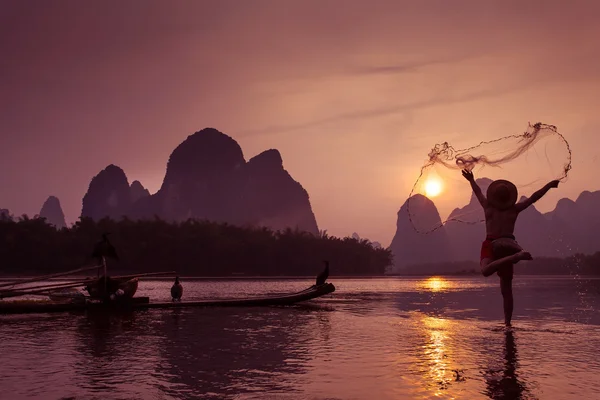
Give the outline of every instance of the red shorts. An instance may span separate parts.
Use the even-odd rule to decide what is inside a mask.
[[[480,261],[486,258],[494,260],[493,247],[493,241],[498,238],[491,238],[489,237],[482,243]],[[506,266],[501,268],[497,271],[497,275],[502,278],[512,279],[514,274],[514,266],[512,263],[510,266]]]

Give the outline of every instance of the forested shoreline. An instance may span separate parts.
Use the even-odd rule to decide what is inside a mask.
[[[349,237],[339,238],[323,233],[317,236],[305,232],[288,230],[277,233],[265,228],[248,228],[205,221],[190,220],[180,223],[169,223],[159,219],[135,221],[126,218],[119,221],[104,219],[96,222],[88,218],[82,218],[70,228],[56,229],[42,218],[29,218],[24,216],[16,220],[5,218],[0,219],[0,277],[23,275],[47,274],[66,271],[94,264],[91,255],[94,246],[104,232],[110,232],[109,238],[118,251],[120,261],[109,260],[110,273],[174,271],[183,276],[208,277],[291,277],[314,276],[323,269],[323,259],[331,262],[331,275],[344,276],[383,276],[394,261],[390,249],[374,248],[369,241]],[[515,266],[515,275],[600,275],[600,251],[592,255],[577,254],[566,258],[538,258]],[[479,275],[478,262],[452,262],[414,265],[395,272],[392,276],[456,275]]]
[[[110,232],[109,239],[118,251],[119,261],[109,261],[110,273],[174,271],[180,275],[214,277],[249,275],[254,276],[314,276],[323,269],[323,260],[330,260],[331,275],[383,275],[392,261],[391,250],[373,247],[369,241],[328,236],[325,232],[318,236],[300,231],[289,230],[274,232],[266,228],[248,228],[206,221],[189,220],[181,223],[169,223],[160,219],[148,220],[137,220],[123,219],[119,221],[104,219],[96,222],[88,218],[82,218],[70,228],[56,229],[42,218],[29,218],[24,216],[16,220],[5,218],[0,221],[0,275],[24,275],[60,272],[95,264],[90,255],[94,246],[104,232]]]

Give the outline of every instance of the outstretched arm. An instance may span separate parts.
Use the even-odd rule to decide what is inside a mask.
[[[474,177],[472,172],[465,169],[463,171],[462,169],[462,174],[469,182],[475,195],[482,206],[483,207],[485,208],[487,204],[487,200],[483,193],[482,193],[481,189],[475,181]]]
[[[539,200],[552,188],[557,188],[560,180],[554,180],[545,185],[544,187],[532,194],[532,196],[522,202],[516,204],[517,211],[520,212],[524,210]]]

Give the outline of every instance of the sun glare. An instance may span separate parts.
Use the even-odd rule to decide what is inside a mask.
[[[451,282],[441,277],[431,277],[423,281],[418,282],[417,287],[422,290],[427,290],[433,292],[438,292],[445,291],[449,289],[453,286]]]
[[[426,180],[424,190],[425,188],[425,195],[430,198],[438,196],[442,191],[442,184],[440,180],[431,178],[431,179]]]

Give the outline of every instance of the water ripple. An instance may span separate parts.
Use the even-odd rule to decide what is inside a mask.
[[[515,327],[509,331],[500,324],[502,313],[497,281],[478,278],[351,279],[335,282],[338,289],[333,295],[294,307],[154,310],[121,314],[85,313],[0,317],[0,399],[282,399],[513,398],[551,398],[564,399],[600,398],[600,390],[595,383],[600,369],[600,359],[594,356],[600,348],[599,280],[550,279],[517,277],[515,287]],[[186,299],[244,296],[302,290],[312,281],[256,281],[184,281]],[[139,292],[156,300],[168,300],[170,281],[143,281]]]

